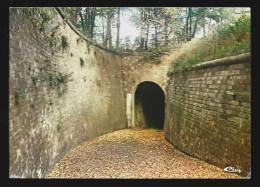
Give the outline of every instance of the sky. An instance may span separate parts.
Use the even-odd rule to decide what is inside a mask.
[[[129,11],[122,13],[120,19],[121,17],[120,21],[121,25],[120,26],[120,35],[121,35],[120,37],[123,41],[126,36],[130,36],[131,41],[132,40],[136,39],[134,38],[139,36],[139,34],[140,30],[135,27],[130,21],[130,18],[131,12],[127,12]]]
[[[125,39],[125,37],[129,36],[132,43],[134,42],[135,37],[138,37],[139,35],[140,29],[136,28],[130,20],[130,19],[132,12],[130,11],[121,11],[120,18],[120,34],[119,34],[121,42],[119,43],[124,43]],[[114,23],[112,29],[112,40],[114,44],[112,45],[115,45],[116,39],[116,20],[114,20]],[[101,19],[97,17],[96,20],[97,24],[102,25],[102,23]],[[96,28],[98,33],[101,33],[102,32],[102,28],[100,27],[98,28]],[[106,31],[106,27],[105,25],[105,29]],[[100,40],[99,42],[101,42]]]
[[[135,39],[135,38],[140,36],[140,28],[137,28],[130,20],[132,14],[134,14],[138,17],[137,13],[138,14],[137,10],[134,8],[129,8],[129,9],[122,11],[121,10],[120,19],[120,43],[123,44],[125,43],[125,37],[129,36],[129,38],[132,44],[134,43]],[[115,23],[112,29],[112,37],[113,45],[115,45],[116,39],[116,25]],[[198,38],[203,37],[203,30],[199,28],[198,28],[195,38]],[[245,8],[242,8],[242,10],[245,10]],[[212,24],[214,24],[214,21],[212,21]],[[116,21],[117,20],[114,20],[114,24]],[[207,29],[206,27],[206,31],[207,33]],[[250,8],[249,9],[250,11]]]

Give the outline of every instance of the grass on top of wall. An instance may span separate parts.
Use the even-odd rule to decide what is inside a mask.
[[[225,24],[219,25],[213,33],[207,37],[202,38],[197,41],[194,46],[187,50],[183,53],[173,62],[171,67],[170,67],[168,72],[168,76],[175,72],[182,72],[191,69],[192,66],[198,64],[198,63],[216,59],[224,57],[232,56],[251,51],[251,17],[243,15],[237,19],[237,20],[230,24]]]

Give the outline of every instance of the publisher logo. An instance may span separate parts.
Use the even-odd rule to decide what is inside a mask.
[[[236,169],[233,167],[229,166],[225,168],[224,167],[224,171],[228,172],[241,173],[241,170],[240,169]]]

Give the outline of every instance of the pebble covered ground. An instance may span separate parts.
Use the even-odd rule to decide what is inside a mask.
[[[163,130],[153,129],[146,129],[136,128],[134,129],[125,129],[106,134],[85,142],[65,154],[59,162],[57,162],[46,178],[121,178],[119,179],[132,178],[136,179],[141,178],[147,179],[160,178],[170,179],[177,178],[243,178],[235,173],[228,173],[217,167],[186,155],[176,149],[168,142],[164,138],[164,134]]]

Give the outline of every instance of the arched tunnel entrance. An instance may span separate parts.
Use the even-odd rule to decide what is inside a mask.
[[[135,116],[135,126],[153,128],[159,129],[163,129],[164,125],[165,109],[165,97],[164,92],[161,87],[157,84],[153,82],[147,81],[140,83],[137,87],[134,98]]]

